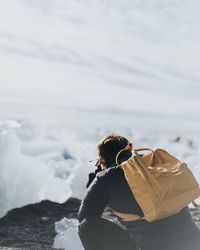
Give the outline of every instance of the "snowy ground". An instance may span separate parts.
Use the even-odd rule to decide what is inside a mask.
[[[87,173],[94,168],[88,161],[96,158],[96,143],[109,132],[118,132],[133,140],[135,146],[164,147],[184,160],[188,162],[200,182],[200,173],[198,165],[200,153],[199,137],[200,133],[200,73],[199,69],[200,43],[199,23],[200,19],[197,0],[167,1],[152,0],[148,1],[84,0],[0,0],[0,150],[0,217],[10,209],[47,198],[55,201],[62,202],[72,195],[80,198],[84,197]]]

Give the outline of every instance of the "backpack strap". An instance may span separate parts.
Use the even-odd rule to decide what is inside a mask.
[[[137,152],[144,151],[149,151],[153,152],[155,151],[149,148],[140,148],[136,149],[133,149],[133,150],[137,156]]]
[[[133,143],[129,142],[124,149],[120,150],[117,155],[115,159],[115,161],[118,167],[120,164],[118,162],[118,158],[120,154],[124,151],[132,151],[133,149],[132,144]]]
[[[124,151],[132,151],[134,152],[136,156],[141,156],[137,153],[140,151],[149,151],[154,152],[153,150],[149,148],[145,148],[133,149],[132,143],[130,141],[125,148],[119,151],[117,155],[115,161],[116,159],[116,163],[118,167],[120,164],[118,162],[118,158],[120,154]]]
[[[136,214],[134,214],[122,213],[112,209],[113,214],[119,217],[124,221],[135,221],[144,219],[145,218]]]
[[[198,204],[194,201],[192,201],[193,206],[196,208],[200,208],[200,205]]]

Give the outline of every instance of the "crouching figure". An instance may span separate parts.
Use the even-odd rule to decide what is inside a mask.
[[[109,135],[98,144],[98,152],[99,156],[98,165],[98,170],[92,175],[90,174],[87,193],[81,204],[79,211],[79,229],[78,233],[85,250],[174,250],[200,250],[200,233],[192,218],[188,207],[186,206],[179,212],[173,215],[152,222],[142,219],[144,214],[132,192],[125,177],[123,169],[117,166],[116,159],[118,154],[118,162],[121,163],[129,159],[132,155],[132,149],[123,150],[130,142],[124,137],[116,135]],[[111,221],[101,217],[106,207],[108,207],[113,211],[118,211],[117,218],[119,223],[115,223]],[[122,217],[125,213],[125,218]]]

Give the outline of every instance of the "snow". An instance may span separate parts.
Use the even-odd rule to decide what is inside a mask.
[[[200,75],[199,71],[200,39],[199,27],[200,19],[198,10],[199,4],[198,0],[166,1],[153,0],[145,1],[137,0],[133,1],[65,0],[0,0],[0,167],[0,216],[4,215],[8,210],[45,199],[62,202],[72,195],[82,199],[86,191],[85,186],[88,172],[93,170],[93,165],[87,161],[97,158],[96,144],[105,135],[112,132],[120,133],[133,141],[135,146],[163,147],[187,162],[200,182],[200,174],[198,166],[200,154],[199,136],[200,132]]]

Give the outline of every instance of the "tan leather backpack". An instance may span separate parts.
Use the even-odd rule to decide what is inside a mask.
[[[144,214],[144,218],[133,214],[124,214],[113,210],[113,212],[124,220],[133,220],[144,219],[150,222],[176,214],[183,208],[192,202],[195,206],[199,206],[194,201],[194,200],[200,196],[200,188],[194,176],[185,163],[177,159],[164,150],[160,149],[153,150],[146,148],[132,150],[136,153],[130,159],[117,166],[123,169],[127,181],[133,194]],[[139,151],[143,151],[146,150],[150,151],[150,153],[143,155],[138,154]],[[124,150],[131,150],[132,144],[129,144]],[[116,157],[116,162],[119,155],[123,150]]]

